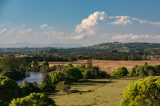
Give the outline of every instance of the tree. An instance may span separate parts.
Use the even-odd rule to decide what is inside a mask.
[[[23,98],[19,98],[13,99],[9,105],[10,106],[56,106],[55,102],[50,98],[46,95],[41,93],[31,93],[30,95]]]
[[[37,86],[37,84],[32,83],[25,81],[24,81],[21,87],[22,92],[24,96],[29,95],[31,93],[36,92],[40,92],[41,91]]]
[[[62,81],[65,81],[66,77],[65,76],[62,72],[57,71],[55,72],[50,72],[49,75],[51,79],[51,84],[56,84]]]
[[[21,79],[25,77],[25,73],[27,65],[27,63],[24,59],[13,57],[15,56],[7,56],[0,59],[0,73],[1,71],[0,75],[5,76],[6,76],[12,79],[17,80]]]
[[[46,61],[42,62],[42,63],[39,69],[41,73],[42,72],[50,72],[51,71],[49,65],[50,64]]]
[[[138,80],[131,84],[127,86],[124,92],[124,97],[120,105],[123,106],[159,106],[160,102],[160,77],[146,77],[148,78]]]
[[[128,71],[126,67],[118,67],[113,73],[115,77],[119,78],[125,76],[127,76],[129,72]]]
[[[83,77],[81,72],[78,68],[74,67],[67,67],[65,68],[64,68],[63,72],[67,79],[69,79],[73,81],[77,81]]]
[[[17,97],[20,96],[20,89],[18,85],[15,81],[3,76],[0,76],[0,106],[8,106],[9,103],[12,99]]]

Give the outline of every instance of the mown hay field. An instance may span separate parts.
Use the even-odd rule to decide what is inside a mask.
[[[92,64],[94,65],[98,65],[101,69],[109,73],[110,75],[113,71],[113,70],[117,68],[118,67],[122,66],[126,67],[129,71],[134,67],[132,66],[139,65],[145,65],[143,64],[148,63],[148,65],[160,65],[160,60],[154,60],[150,61],[152,60],[138,61],[120,61],[104,60],[92,60]],[[70,62],[49,62],[50,67],[51,66],[55,65],[68,64],[70,63],[74,65],[85,64],[87,63],[87,60],[78,60],[80,61]]]

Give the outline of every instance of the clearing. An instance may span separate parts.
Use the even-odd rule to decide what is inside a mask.
[[[136,78],[126,78],[124,79],[115,79],[117,80],[101,79],[89,80],[85,82],[77,83],[71,85],[71,89],[74,90],[78,90],[79,92],[75,93],[65,94],[67,93],[59,92],[50,96],[57,102],[55,103],[59,106],[118,106],[123,96],[123,91],[128,84],[136,80]]]

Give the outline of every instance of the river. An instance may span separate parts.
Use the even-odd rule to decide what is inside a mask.
[[[43,74],[40,72],[28,72],[27,75],[27,77],[21,80],[17,81],[18,85],[21,85],[24,81],[31,82],[37,82],[38,84],[42,82],[43,80]]]

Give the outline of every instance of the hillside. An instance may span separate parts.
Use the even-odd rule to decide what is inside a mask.
[[[20,55],[37,56],[44,58],[42,57],[50,56],[50,58],[54,58],[61,57],[62,59],[60,60],[64,61],[64,60],[68,61],[68,60],[72,61],[78,59],[86,59],[93,58],[91,59],[112,60],[141,60],[160,59],[160,43],[123,43],[115,42],[113,43],[106,43],[90,46],[86,47],[72,48],[54,48],[50,47],[42,48],[1,48],[0,51],[0,55],[3,56],[4,54],[7,55]],[[59,61],[59,58],[58,59],[55,61]],[[55,59],[50,59],[53,60]]]

